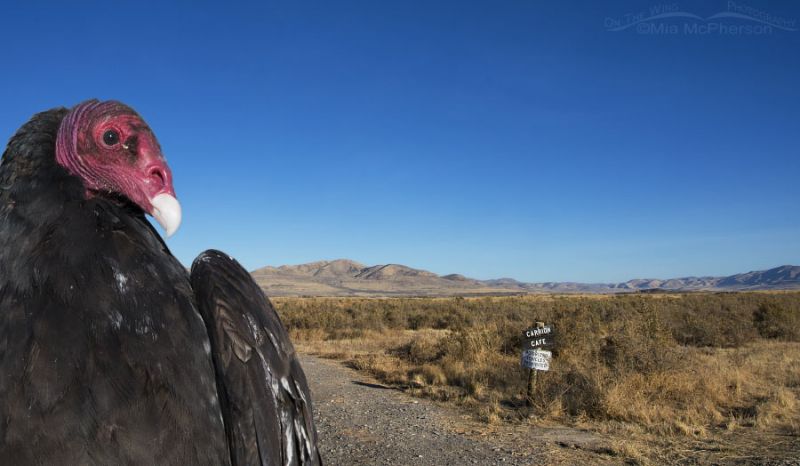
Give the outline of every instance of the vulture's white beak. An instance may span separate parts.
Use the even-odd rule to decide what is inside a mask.
[[[172,195],[165,193],[160,193],[150,200],[153,207],[152,215],[165,231],[166,237],[169,237],[176,232],[180,225],[181,221],[181,207],[177,199]]]

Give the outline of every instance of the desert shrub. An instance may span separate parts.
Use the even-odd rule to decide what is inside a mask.
[[[452,337],[448,338],[442,342],[442,350],[444,354],[454,359],[471,363],[482,362],[495,355],[499,352],[502,342],[500,337],[496,332],[494,328],[486,327],[478,327],[469,329],[462,329],[454,333]]]
[[[757,309],[753,314],[753,320],[755,327],[760,335],[765,338],[778,339],[790,341],[800,341],[800,314],[782,306],[781,304],[773,302],[766,302],[759,305]]]
[[[800,403],[793,394],[799,384],[796,353],[800,345],[769,340],[800,341],[800,293],[692,293],[684,295],[540,296],[460,298],[282,298],[274,300],[276,308],[294,338],[352,344],[351,338],[386,339],[382,351],[354,356],[350,364],[386,382],[412,388],[417,393],[439,400],[459,402],[481,413],[480,418],[496,418],[498,405],[523,411],[527,371],[519,367],[522,332],[539,320],[555,326],[558,339],[550,372],[538,375],[533,410],[539,416],[563,416],[639,423],[655,431],[692,435],[708,426],[740,422],[746,412],[756,425],[800,426]],[[774,396],[764,402],[766,379]]]
[[[700,347],[737,347],[752,340],[757,335],[750,323],[740,319],[721,318],[713,313],[698,314],[696,311],[681,312],[680,319],[674,329],[673,334],[675,340],[684,345]]]
[[[649,302],[643,302],[641,307],[615,319],[610,326],[610,334],[603,339],[599,351],[599,355],[607,367],[618,373],[634,372],[649,373],[672,368],[675,362],[674,349],[676,343],[669,328],[665,325],[659,313],[653,309]]]
[[[441,358],[444,354],[443,346],[440,339],[428,333],[423,333],[414,337],[411,341],[392,350],[392,353],[401,358],[410,362],[418,364],[423,364],[435,361]]]
[[[580,415],[592,417],[602,417],[603,409],[604,392],[597,373],[573,367],[565,372],[557,383],[550,383],[550,392],[544,400],[548,401],[559,398],[562,406],[568,414],[575,416]]]
[[[326,339],[331,340],[339,340],[360,338],[364,336],[366,332],[366,330],[362,328],[334,328],[329,330]]]
[[[673,337],[681,344],[700,347],[738,347],[752,341],[758,336],[752,325],[752,310],[756,303],[732,299],[730,295],[721,297],[708,294],[705,299],[694,296],[682,299],[678,306],[666,309],[666,313],[671,317],[673,328]]]

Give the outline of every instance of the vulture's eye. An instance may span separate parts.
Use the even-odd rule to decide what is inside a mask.
[[[116,145],[119,141],[119,134],[114,130],[107,130],[103,135],[103,141],[106,145],[111,146]]]

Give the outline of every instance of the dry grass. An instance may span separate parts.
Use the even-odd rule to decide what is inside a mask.
[[[702,439],[720,432],[734,433],[745,430],[788,436],[796,441],[800,431],[800,336],[795,325],[800,315],[800,293],[712,293],[662,296],[571,297],[541,296],[491,298],[280,298],[273,300],[300,350],[345,360],[357,369],[367,371],[386,383],[402,386],[414,394],[461,405],[486,423],[525,422],[532,413],[539,420],[576,424],[633,426],[646,435]],[[528,408],[523,397],[527,376],[519,366],[520,334],[527,327],[539,320],[554,324],[560,336],[551,371],[539,374],[533,406]],[[647,463],[638,443],[622,442],[612,448],[620,455],[639,463]]]

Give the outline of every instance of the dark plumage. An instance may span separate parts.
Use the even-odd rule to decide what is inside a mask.
[[[98,136],[120,153],[96,158],[104,177],[92,186],[92,176],[56,161],[56,138],[69,110],[61,108],[37,114],[12,137],[0,163],[0,458],[3,464],[89,464],[184,465],[319,464],[309,391],[288,337],[269,302],[238,263],[217,252],[207,251],[194,262],[191,284],[185,269],[170,253],[163,240],[144,217],[154,194],[172,192],[170,175],[152,134],[143,122],[121,128],[117,139],[101,131]],[[105,108],[104,118],[138,121],[139,116],[120,104],[94,103],[85,108]],[[107,159],[126,174],[105,176]],[[87,138],[104,119],[93,118]],[[130,179],[145,183],[137,188]]]
[[[308,386],[287,334],[270,303],[247,272],[233,260],[218,251],[206,251],[194,261],[191,274],[192,287],[196,290],[197,305],[208,327],[214,353],[214,360],[220,389],[220,397],[224,412],[230,413],[226,426],[234,464],[253,464],[312,463],[316,461],[316,442]]]

